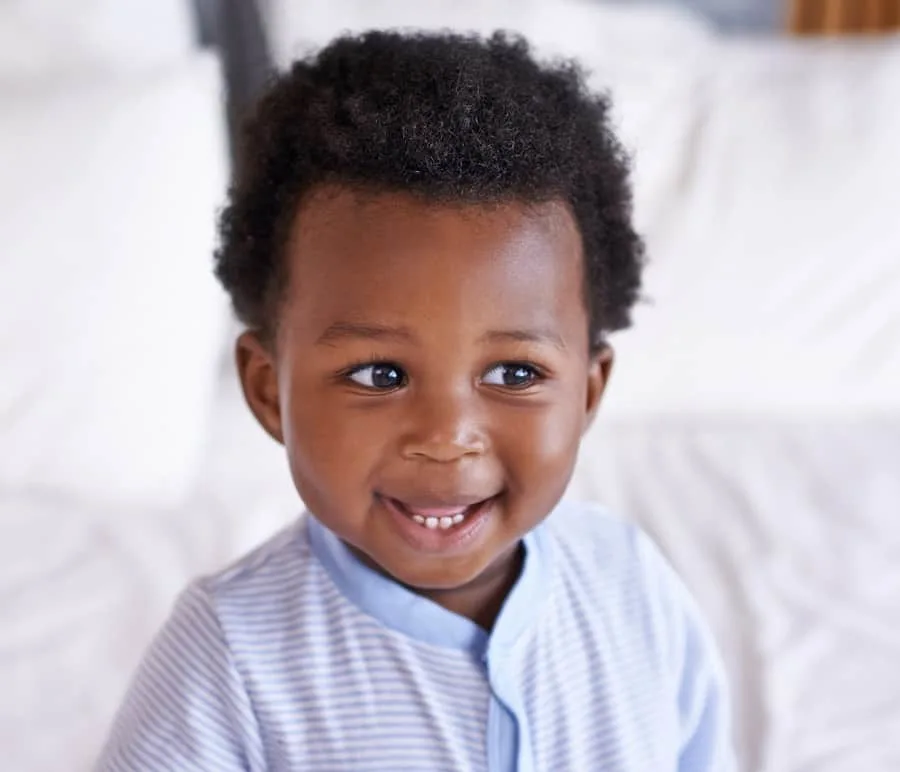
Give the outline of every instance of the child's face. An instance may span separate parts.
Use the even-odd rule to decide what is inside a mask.
[[[461,589],[512,556],[521,537],[553,510],[570,478],[581,436],[599,400],[609,370],[610,354],[590,355],[584,298],[580,236],[568,210],[562,205],[433,206],[396,193],[362,197],[343,189],[320,193],[304,203],[294,223],[287,250],[289,281],[272,351],[247,332],[238,343],[238,358],[247,401],[265,428],[286,447],[293,479],[307,507],[333,532],[400,582],[424,590]]]

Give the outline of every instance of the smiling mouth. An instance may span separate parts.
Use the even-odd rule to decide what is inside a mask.
[[[436,506],[413,505],[392,497],[383,497],[395,509],[423,528],[430,530],[448,530],[461,525],[491,505],[500,494],[468,504],[464,503]]]

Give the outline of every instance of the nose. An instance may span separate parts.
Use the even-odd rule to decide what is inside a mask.
[[[488,442],[481,418],[472,398],[466,395],[444,392],[440,394],[420,395],[411,407],[409,424],[402,436],[401,454],[405,459],[443,463],[452,463],[466,458],[484,455],[488,449]]]

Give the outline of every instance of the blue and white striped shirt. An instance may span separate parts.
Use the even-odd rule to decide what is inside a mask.
[[[491,633],[365,567],[333,534],[308,515],[221,574],[196,582],[184,593],[138,671],[97,767],[98,772],[248,770],[252,772],[445,770],[456,772],[528,772],[546,770],[622,772],[724,772],[733,770],[728,703],[722,671],[712,640],[684,586],[645,535],[597,509],[565,503],[525,539],[525,565]]]

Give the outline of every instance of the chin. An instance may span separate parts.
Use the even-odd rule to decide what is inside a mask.
[[[394,570],[386,566],[382,566],[382,570],[400,583],[414,590],[433,592],[447,592],[461,589],[475,582],[488,566],[469,566],[451,567],[443,560],[435,560],[432,565],[419,568],[413,568],[408,565],[401,566]]]

